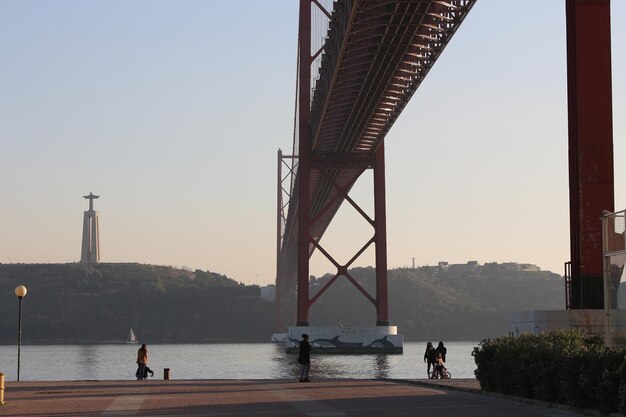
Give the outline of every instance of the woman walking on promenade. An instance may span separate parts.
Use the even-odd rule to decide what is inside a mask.
[[[142,380],[146,378],[146,367],[148,360],[148,353],[147,349],[146,344],[142,344],[141,348],[138,351],[137,360],[138,368],[136,374],[138,380]]]

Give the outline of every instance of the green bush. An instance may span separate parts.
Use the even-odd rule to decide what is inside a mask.
[[[511,336],[484,340],[474,349],[473,354],[477,367],[476,376],[483,390],[558,403],[568,404],[578,408],[587,408],[599,410],[606,413],[619,410],[626,411],[626,366],[624,362],[626,351],[621,349],[609,349],[604,347],[602,341],[596,337],[586,337],[582,331],[571,329],[547,332],[537,335],[524,334],[518,337]]]

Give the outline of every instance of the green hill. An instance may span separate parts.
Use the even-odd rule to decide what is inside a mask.
[[[486,264],[472,268],[452,268],[445,270],[435,267],[408,268],[389,270],[388,277],[390,323],[399,326],[400,333],[410,340],[440,339],[455,340],[479,340],[507,334],[511,311],[542,309],[564,309],[563,279],[557,274],[545,271],[512,271],[499,264]],[[347,279],[339,278],[311,308],[310,319],[311,323],[336,324],[339,320],[352,325],[370,325],[376,321],[376,313],[373,305]],[[375,274],[374,268],[356,268],[349,272],[370,294],[374,294]],[[312,295],[327,282],[332,277],[326,276],[312,282]]]
[[[22,283],[29,289],[23,305],[23,342],[28,343],[88,343],[123,342],[131,326],[143,342],[161,342],[267,341],[274,329],[274,303],[261,298],[259,286],[246,286],[219,274],[199,270],[191,271],[162,266],[134,264],[100,264],[92,266],[77,264],[0,264],[0,343],[15,343],[16,336],[18,303],[13,289]],[[510,312],[518,310],[547,309],[562,309],[564,305],[563,282],[559,275],[543,271],[518,271],[496,264],[486,264],[482,266],[454,268],[423,267],[414,269],[403,268],[389,271],[390,323],[397,325],[407,340],[476,340],[507,333]],[[310,309],[310,325],[335,325],[342,322],[352,325],[372,326],[376,320],[375,308],[345,277],[340,277]],[[375,272],[374,268],[355,268],[349,272],[370,294],[374,294]],[[311,297],[315,294],[332,276],[311,279]]]
[[[272,331],[273,304],[259,297],[259,286],[244,286],[222,275],[198,270],[193,272],[169,267],[134,264],[101,264],[90,266],[75,264],[0,264],[0,294],[3,301],[0,305],[0,342],[7,343],[15,340],[18,302],[13,292],[16,285],[23,284],[29,289],[23,304],[23,337],[24,341],[119,342],[124,341],[131,326],[142,340],[167,342],[242,340],[267,340]]]

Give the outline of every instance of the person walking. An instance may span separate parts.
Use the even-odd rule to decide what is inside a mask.
[[[136,374],[137,380],[143,380],[147,378],[146,368],[148,361],[148,353],[147,349],[146,344],[142,344],[141,348],[138,349],[137,360],[138,368]]]
[[[424,356],[424,362],[427,363],[427,377],[430,378],[431,376],[431,366],[433,371],[435,370],[436,354],[436,350],[433,346],[432,342],[428,340]]]
[[[308,335],[303,333],[302,339],[299,343],[299,353],[298,362],[301,366],[301,371],[300,382],[310,382],[308,375],[310,367],[310,356],[311,346],[308,341]]]

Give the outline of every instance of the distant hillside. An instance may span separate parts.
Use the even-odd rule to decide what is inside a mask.
[[[409,340],[439,339],[456,340],[475,340],[507,334],[511,311],[542,309],[564,309],[564,280],[557,274],[545,271],[512,271],[498,264],[486,264],[474,268],[445,270],[437,267],[406,268],[390,270],[388,274],[390,310],[390,323],[399,326],[400,332]],[[345,278],[340,278],[313,306],[310,313],[312,323],[335,324],[340,321],[353,325],[371,325],[376,319],[374,306],[350,283]],[[349,272],[367,290],[374,295],[375,273],[374,268],[356,268]],[[326,282],[332,277],[326,276],[312,282],[312,293]]]
[[[0,305],[0,342],[5,343],[15,341],[18,301],[14,294],[14,287],[22,283],[29,289],[23,307],[23,340],[28,341],[118,342],[124,341],[131,327],[144,341],[174,341],[267,340],[272,331],[273,321],[273,303],[259,298],[259,287],[242,285],[222,275],[198,270],[192,272],[163,266],[132,264],[101,264],[90,266],[75,264],[0,264],[0,294],[3,301]]]
[[[162,266],[131,264],[100,264],[93,266],[74,264],[0,264],[0,343],[15,343],[17,323],[17,300],[13,292],[16,285],[26,284],[28,293],[24,301],[23,342],[69,342],[82,343],[123,342],[131,326],[145,342],[267,341],[274,329],[274,303],[260,298],[259,286],[246,286],[219,274],[197,270],[191,271]],[[459,268],[424,267],[413,269],[404,268],[389,271],[390,320],[408,340],[476,340],[506,334],[510,311],[540,309],[564,309],[563,280],[558,274],[542,271],[516,271],[497,264],[487,264],[482,266]],[[374,306],[347,280],[342,277],[311,307],[310,325],[335,325],[342,322],[352,325],[373,325],[376,319]],[[374,268],[354,268],[349,273],[365,288],[374,295],[375,273]],[[311,295],[333,277],[329,275],[311,281]]]

